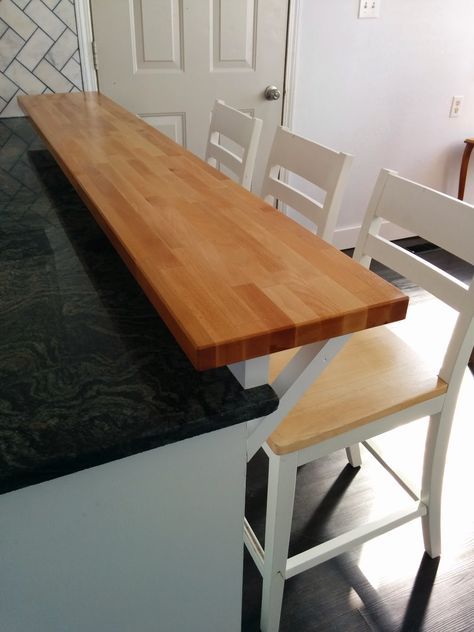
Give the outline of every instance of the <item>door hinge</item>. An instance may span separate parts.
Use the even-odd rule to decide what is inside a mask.
[[[93,65],[95,70],[97,71],[98,69],[98,61],[97,48],[95,40],[94,39],[91,43],[92,49]]]

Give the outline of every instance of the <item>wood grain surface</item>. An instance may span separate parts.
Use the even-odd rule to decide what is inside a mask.
[[[269,438],[268,443],[275,454],[281,455],[303,449],[411,406],[445,393],[448,385],[438,377],[436,370],[399,337],[387,327],[378,327],[374,329],[358,332],[352,336],[340,352],[330,363]],[[275,378],[286,364],[293,351],[285,351],[272,355],[270,366],[271,378]]]
[[[203,370],[371,327],[404,318],[408,300],[404,294],[274,209],[103,95],[95,92],[18,97],[19,102],[61,167],[117,250],[195,367]]]

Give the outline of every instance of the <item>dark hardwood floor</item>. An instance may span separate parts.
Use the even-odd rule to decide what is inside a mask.
[[[295,632],[463,632],[474,631],[474,503],[471,488],[472,479],[471,458],[473,443],[474,377],[468,368],[461,391],[448,453],[443,500],[443,555],[434,561],[424,553],[420,521],[415,521],[291,579],[286,582],[280,631]],[[378,463],[364,451],[362,468],[353,470],[348,464],[343,451],[299,469],[290,554],[294,554],[344,530],[373,518],[405,498],[404,494]],[[267,457],[261,450],[248,465],[247,515],[258,536],[263,540],[267,468]],[[243,618],[243,632],[259,631],[261,578],[249,555],[245,551]],[[411,469],[420,469],[417,455],[421,454],[424,422],[397,431],[387,444],[393,456]],[[427,259],[466,281],[474,270],[454,257],[419,240],[402,241],[403,246],[417,250]],[[375,264],[374,270],[406,291],[414,301],[428,301],[430,296],[392,272]]]

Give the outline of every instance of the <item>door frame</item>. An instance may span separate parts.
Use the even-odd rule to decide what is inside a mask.
[[[297,33],[301,0],[288,0],[288,18],[285,65],[284,74],[282,121],[283,125],[291,129],[293,121],[295,93],[296,61],[297,55]],[[94,42],[91,7],[90,0],[75,0],[75,4],[79,46],[83,84],[84,91],[98,91],[98,86],[97,74],[94,63]]]
[[[293,129],[294,109],[296,86],[296,74],[298,46],[298,29],[301,4],[301,0],[288,0],[288,20],[284,77],[282,124],[291,130]]]
[[[84,91],[98,91],[98,86],[97,75],[94,63],[94,41],[92,25],[92,17],[90,0],[75,0],[75,6],[79,49],[81,62],[81,68]]]

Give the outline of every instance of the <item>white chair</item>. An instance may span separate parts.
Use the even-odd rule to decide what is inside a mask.
[[[297,135],[282,127],[278,127],[275,136],[267,165],[261,196],[272,205],[277,201],[292,208],[309,220],[317,229],[318,236],[327,241],[332,241],[342,197],[347,183],[352,156],[345,153],[336,151]],[[324,202],[322,203],[307,193],[299,190],[286,181],[289,172],[301,177],[325,192]]]
[[[410,333],[410,319],[417,314],[417,307],[410,305],[407,320],[396,324],[355,333],[271,436],[265,446],[269,459],[269,472],[264,551],[247,521],[245,525],[245,542],[263,577],[261,629],[266,632],[278,630],[285,580],[411,520],[421,518],[425,550],[433,558],[441,553],[440,517],[443,470],[453,416],[461,381],[474,343],[474,283],[464,284],[420,258],[381,237],[379,231],[384,218],[474,264],[474,210],[472,206],[402,178],[392,172],[382,170],[373,193],[354,255],[366,267],[373,257],[434,295],[445,310],[454,311],[454,324],[441,355],[441,366],[432,366],[426,357],[418,354],[415,347],[424,336],[436,347],[441,332],[433,324],[433,313]],[[295,556],[287,559],[298,466],[360,442],[375,456],[410,496],[407,507],[366,525],[358,527]],[[385,462],[373,445],[372,437],[424,417],[429,417],[420,489],[414,489]],[[274,373],[288,361],[288,351],[272,357]],[[410,344],[400,337],[404,328],[412,337]]]
[[[216,100],[212,112],[208,140],[206,149],[205,160],[220,170],[223,165],[234,174],[238,182],[245,188],[250,190],[262,125],[262,120],[251,116],[225,104],[223,100]],[[228,140],[232,143],[230,149]],[[238,146],[234,152],[234,145]]]

